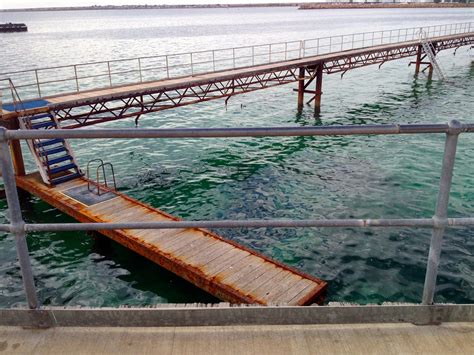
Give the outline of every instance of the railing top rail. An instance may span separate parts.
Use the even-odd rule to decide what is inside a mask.
[[[428,29],[437,28],[441,28],[449,26],[464,26],[474,24],[474,22],[463,22],[461,23],[454,23],[437,25],[390,29],[364,32],[352,33],[330,36],[312,38],[301,40],[294,40],[283,42],[278,42],[266,43],[244,46],[220,48],[216,48],[207,50],[194,51],[177,53],[168,53],[151,56],[144,56],[128,58],[106,60],[67,64],[58,66],[44,67],[25,69],[16,71],[0,73],[0,76],[4,77],[9,75],[30,72],[67,68],[76,66],[95,65],[109,63],[129,61],[144,59],[157,58],[169,56],[179,56],[209,52],[209,53],[247,48],[267,46],[274,46],[287,43],[293,43],[314,41],[347,36],[355,36],[373,33],[393,32],[394,31],[411,30],[423,28]]]
[[[268,127],[246,128],[187,128],[165,129],[99,129],[77,130],[66,129],[44,130],[10,130],[0,127],[0,139],[44,139],[61,138],[74,139],[97,138],[214,138],[257,137],[300,136],[327,136],[350,135],[381,135],[459,133],[463,132],[474,133],[474,123],[464,124],[454,120],[446,124],[395,124],[328,126],[306,127]]]

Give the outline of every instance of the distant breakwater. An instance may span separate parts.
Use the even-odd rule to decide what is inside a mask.
[[[474,8],[474,3],[306,3],[299,6],[299,10],[307,10],[330,9],[355,9],[378,8],[407,8],[411,9],[416,8]]]

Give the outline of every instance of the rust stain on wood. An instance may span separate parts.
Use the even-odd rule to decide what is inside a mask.
[[[306,305],[323,301],[327,285],[324,281],[284,265],[254,251],[204,229],[190,228],[186,229],[99,231],[104,235],[147,258],[222,300],[234,303],[281,304],[288,305]],[[88,207],[64,193],[69,189],[88,184],[85,179],[79,179],[54,187],[49,187],[43,184],[38,173],[25,176],[17,176],[18,186],[81,222],[101,222],[176,221],[180,219],[117,192],[114,198]]]

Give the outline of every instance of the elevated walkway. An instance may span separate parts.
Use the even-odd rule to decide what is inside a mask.
[[[114,85],[109,87],[47,96],[31,101],[25,101],[25,115],[32,115],[49,111],[61,122],[63,128],[75,128],[130,117],[137,118],[148,113],[231,96],[295,82],[306,82],[302,91],[320,96],[322,92],[314,92],[305,88],[315,79],[318,72],[322,74],[345,73],[349,70],[373,64],[381,65],[386,62],[417,55],[422,47],[419,40],[413,40],[402,42],[379,45],[312,56],[245,67],[159,80],[123,85]],[[474,32],[435,37],[429,39],[436,47],[436,51],[474,44]],[[14,104],[3,104],[2,125],[19,117]]]

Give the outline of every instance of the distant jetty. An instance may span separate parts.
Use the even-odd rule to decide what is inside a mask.
[[[474,8],[474,3],[348,3],[334,2],[332,3],[310,3],[300,4],[299,7],[300,10],[307,10],[330,9],[354,9],[377,8],[444,8]]]
[[[0,33],[13,32],[27,32],[28,30],[27,26],[23,23],[8,23],[4,24],[0,24]]]

